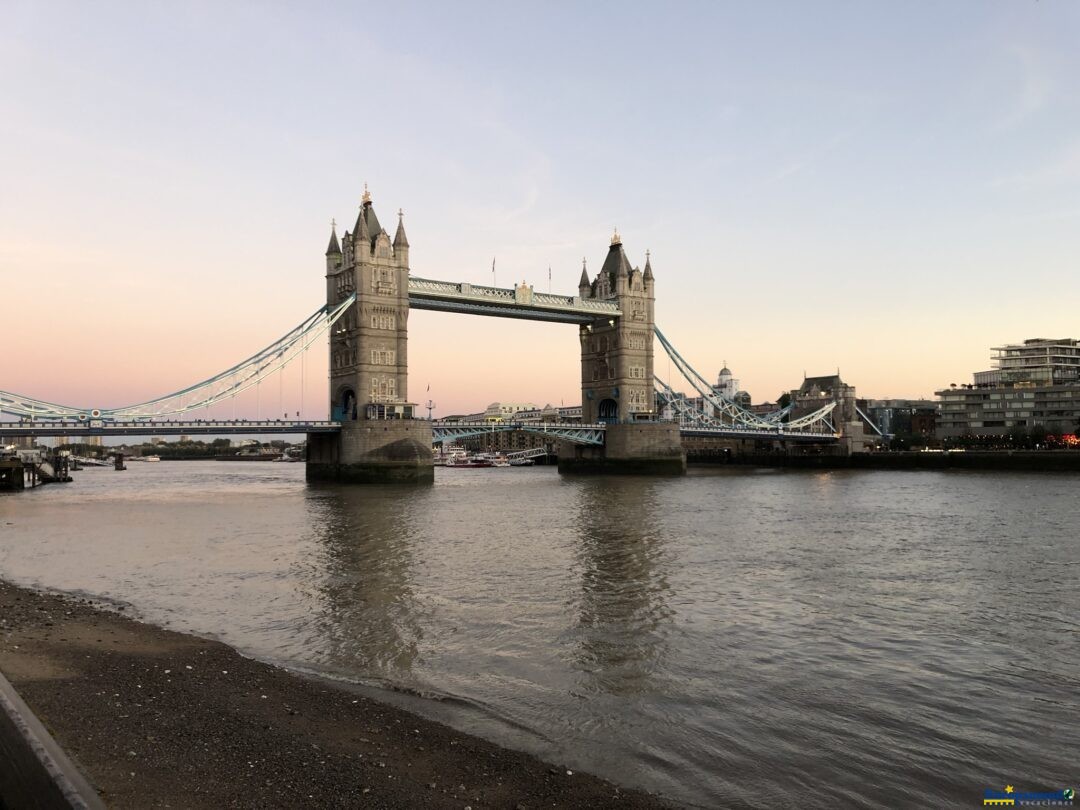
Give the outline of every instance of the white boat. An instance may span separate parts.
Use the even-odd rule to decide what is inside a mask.
[[[488,452],[476,454],[473,458],[480,459],[487,461],[489,466],[496,467],[507,467],[511,466],[508,458],[504,455],[500,453]]]
[[[160,457],[156,455],[151,455],[149,456],[145,456],[141,457],[144,462],[160,462]]]
[[[467,452],[465,448],[458,445],[451,445],[447,447],[445,445],[435,456],[433,462],[435,466],[447,466],[453,460],[463,459],[467,456]]]
[[[510,466],[534,466],[534,460],[530,458],[514,458],[509,461]]]
[[[491,459],[480,456],[455,456],[447,459],[444,466],[448,468],[487,468],[495,466]]]

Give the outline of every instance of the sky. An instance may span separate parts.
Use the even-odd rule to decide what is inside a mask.
[[[1080,337],[1077,309],[1080,206],[1080,4],[1068,0],[886,3],[843,2],[691,3],[71,3],[0,0],[0,292],[7,334],[0,358],[0,389],[79,407],[112,407],[142,401],[210,376],[268,344],[322,304],[329,220],[352,224],[366,182],[384,227],[403,209],[414,276],[490,284],[493,257],[499,286],[523,281],[573,295],[584,259],[598,272],[616,226],[632,264],[642,266],[649,249],[656,278],[656,323],[700,374],[712,379],[726,362],[756,402],[773,399],[808,376],[839,371],[863,398],[922,397],[989,367],[991,347],[1034,337]],[[410,400],[435,403],[435,416],[479,410],[494,400],[575,405],[581,400],[576,327],[415,311],[409,321]],[[326,351],[321,342],[299,370],[234,406],[241,415],[326,411]],[[675,378],[661,353],[656,373]]]

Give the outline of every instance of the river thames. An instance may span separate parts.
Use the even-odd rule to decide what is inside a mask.
[[[694,468],[684,479],[560,477],[552,467],[437,471],[434,486],[416,488],[308,486],[301,464],[206,462],[131,463],[127,472],[95,468],[75,473],[75,482],[0,498],[0,576],[19,584],[92,595],[131,605],[142,620],[225,641],[251,657],[384,690],[389,699],[489,739],[695,806],[976,806],[987,787],[1058,790],[1080,781],[1080,476],[1003,473],[800,472]]]

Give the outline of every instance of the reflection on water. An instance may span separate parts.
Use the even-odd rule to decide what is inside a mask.
[[[436,716],[556,760],[701,806],[955,806],[976,803],[984,787],[1011,781],[1028,789],[1061,788],[1073,781],[1080,742],[1080,504],[1077,475],[700,471],[681,479],[560,478],[553,469],[438,470],[434,488],[306,486],[300,465],[191,462],[84,471],[73,483],[0,498],[0,574],[17,581],[130,601],[147,620],[218,637],[253,655],[307,670],[445,699],[424,703]]]
[[[588,691],[622,695],[659,689],[671,613],[666,601],[664,543],[653,516],[657,508],[654,481],[630,477],[613,479],[585,479],[579,484],[577,513],[578,539],[575,556],[581,579],[580,594],[574,595],[581,605],[576,634],[576,664],[583,676],[582,687]]]
[[[423,634],[413,582],[413,548],[417,535],[411,490],[392,487],[313,489],[308,502],[308,513],[322,551],[320,563],[324,571],[318,587],[322,607],[315,620],[316,630],[325,642],[325,663],[349,673],[358,669],[368,677],[394,682],[406,679],[418,655]]]

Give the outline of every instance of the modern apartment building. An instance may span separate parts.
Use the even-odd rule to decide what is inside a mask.
[[[1046,428],[1047,432],[1075,433],[1080,419],[1080,341],[1073,339],[1051,339],[1035,338],[1016,344],[992,348],[992,370],[973,373],[973,383],[936,392],[940,405],[937,436],[947,438],[968,435],[1001,435],[1016,429]]]

